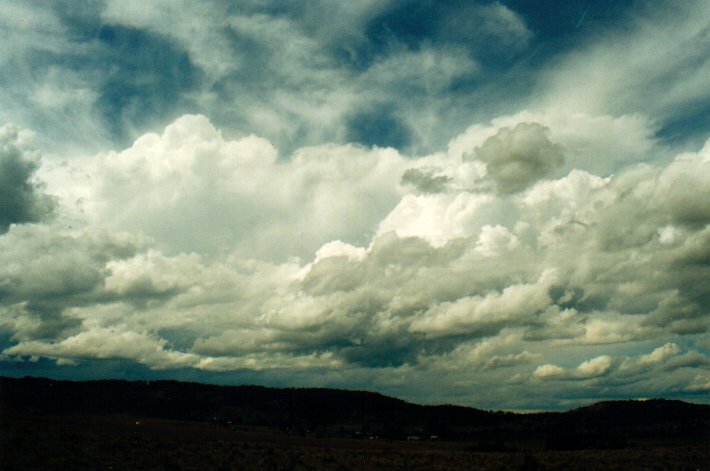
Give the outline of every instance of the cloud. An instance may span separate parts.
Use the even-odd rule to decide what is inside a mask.
[[[367,145],[392,145],[422,153],[446,141],[438,131],[459,122],[473,103],[480,107],[480,101],[472,98],[463,102],[451,93],[452,86],[475,79],[481,70],[476,56],[494,56],[490,45],[494,43],[499,57],[525,49],[532,35],[519,15],[501,4],[473,5],[463,14],[451,5],[431,6],[435,13],[417,18],[418,8],[408,8],[388,2],[360,2],[356,5],[335,5],[325,2],[267,8],[254,4],[228,5],[222,2],[207,2],[199,6],[156,3],[148,7],[130,2],[107,2],[100,14],[101,20],[111,26],[146,32],[186,52],[189,62],[196,65],[202,74],[196,89],[187,90],[193,103],[192,110],[207,114],[218,124],[261,134],[288,153],[300,146],[351,140]],[[421,37],[407,30],[407,23],[420,20],[434,22]],[[239,104],[238,110],[220,106],[226,102]]]
[[[539,378],[547,378],[564,376],[567,373],[565,369],[556,365],[550,364],[545,364],[537,367],[534,373],[535,376]]]
[[[442,32],[446,38],[457,41],[469,41],[481,44],[492,44],[496,51],[503,54],[510,54],[526,48],[532,38],[533,33],[527,26],[523,17],[500,2],[493,2],[486,5],[472,4],[446,18],[442,23]]]
[[[396,185],[407,163],[396,150],[332,145],[301,149],[288,161],[280,161],[277,150],[266,139],[250,136],[235,140],[226,140],[203,115],[186,115],[167,127],[162,135],[146,134],[124,151],[107,155],[89,172],[98,176],[92,195],[87,196],[85,204],[95,204],[101,224],[116,228],[129,228],[142,231],[162,242],[168,250],[196,250],[213,255],[226,247],[240,246],[245,253],[264,258],[283,259],[289,256],[309,256],[324,243],[334,239],[361,242],[363,233],[374,230],[377,223],[397,201],[401,190]]]
[[[584,361],[573,369],[568,369],[552,364],[546,364],[538,366],[533,373],[534,377],[542,379],[562,378],[568,380],[585,380],[602,376],[610,372],[613,366],[613,360],[611,356],[607,355],[602,355],[597,357]]]
[[[612,360],[610,356],[606,355],[603,355],[589,360],[582,363],[576,368],[575,373],[580,376],[585,378],[599,376],[604,374],[612,367]]]
[[[5,125],[0,130],[0,232],[6,232],[11,224],[43,221],[51,215],[55,206],[54,200],[48,195],[43,193],[41,185],[33,177],[39,165],[39,157],[29,144],[29,134],[12,125]]]
[[[634,398],[647,397],[646,392],[657,395],[659,391],[664,391],[664,395],[675,396],[691,391],[695,392],[704,390],[703,379],[706,375],[705,371],[710,360],[707,355],[693,350],[685,351],[673,343],[667,343],[650,352],[631,355],[601,355],[582,362],[576,367],[564,367],[553,364],[544,364],[537,367],[532,373],[529,384],[535,384],[538,390],[543,394],[560,389],[560,385],[567,385],[561,389],[566,390],[566,395],[571,398],[575,397],[574,391],[586,390],[591,392],[590,399],[605,397],[603,393],[596,392],[597,389],[613,388],[617,393]],[[526,379],[521,379],[522,383],[526,385]]]
[[[449,240],[470,236],[482,229],[482,215],[488,214],[498,206],[497,201],[490,195],[464,192],[441,194],[405,195],[396,206],[379,224],[377,233],[383,235],[392,232],[401,237],[417,237],[425,240],[435,246],[445,245]]]
[[[570,5],[546,24],[545,13],[491,2],[483,4],[396,2],[239,3],[105,2],[74,6],[6,1],[9,17],[0,21],[9,45],[0,52],[1,118],[37,130],[37,152],[28,145],[27,133],[9,125],[3,128],[0,178],[6,179],[0,222],[0,337],[3,362],[43,357],[64,365],[118,365],[124,372],[164,370],[206,379],[375,389],[411,399],[514,408],[564,407],[606,395],[647,398],[661,391],[684,398],[707,385],[710,221],[710,143],[702,111],[706,100],[703,19],[706,6],[690,2],[691,19],[681,9],[650,6],[618,7],[618,19],[599,18],[573,32],[558,18],[576,18]],[[619,56],[618,44],[629,44],[634,54]]]
[[[196,254],[183,254],[170,258],[154,250],[147,251],[129,259],[111,260],[106,264],[106,268],[111,274],[104,279],[104,286],[106,291],[123,296],[157,295],[178,292],[189,288],[195,278],[203,268],[200,262],[200,257]]]
[[[198,64],[214,78],[219,79],[230,72],[241,68],[240,56],[232,51],[222,31],[227,21],[227,8],[217,2],[206,2],[199,6],[188,2],[169,2],[157,1],[147,5],[131,0],[127,1],[108,1],[101,12],[102,19],[109,24],[119,24],[135,28],[147,29],[179,41],[188,52],[192,61]],[[218,23],[209,25],[205,23],[211,20]]]
[[[519,321],[520,317],[527,316],[532,316],[549,305],[551,301],[548,296],[549,287],[555,283],[555,275],[551,272],[544,272],[536,282],[531,284],[519,284],[507,286],[499,293],[492,293],[483,297],[479,296],[459,298],[455,303],[443,303],[432,307],[422,314],[421,318],[414,320],[410,326],[410,331],[425,333],[430,335],[447,334],[462,334],[479,329],[496,329],[495,325],[503,326]]]
[[[403,142],[402,152],[424,154],[435,151],[468,125],[521,108],[542,112],[564,110],[568,117],[583,114],[655,121],[653,133],[659,128],[681,140],[689,131],[688,119],[673,113],[655,113],[645,95],[671,89],[677,97],[664,110],[692,104],[694,122],[699,123],[705,101],[702,85],[706,64],[684,44],[692,37],[700,44],[706,44],[699,21],[689,21],[685,10],[698,13],[691,18],[702,18],[704,5],[694,2],[688,9],[620,8],[634,27],[621,28],[609,18],[608,38],[577,31],[573,41],[558,41],[556,48],[545,42],[549,34],[562,34],[558,22],[538,21],[545,9],[533,13],[523,6],[511,7],[498,2],[484,4],[363,2],[343,6],[321,1],[270,8],[264,4],[210,1],[195,5],[183,2],[154,2],[149,6],[133,1],[111,1],[70,8],[50,4],[33,7],[7,0],[8,18],[23,19],[2,25],[13,45],[5,51],[6,68],[2,119],[42,130],[43,152],[69,146],[74,153],[121,147],[139,135],[166,124],[185,112],[206,114],[216,124],[240,134],[259,133],[288,155],[300,146],[345,141],[351,136],[366,144],[390,145]],[[369,141],[363,131],[385,122],[396,132]],[[615,44],[629,42],[638,52],[634,61],[619,60]],[[671,63],[688,71],[678,86],[671,86],[665,77],[672,75]],[[624,92],[639,67],[649,87],[634,87],[635,93]],[[601,167],[617,154],[593,155],[586,149],[586,160]],[[557,20],[577,11],[576,5],[555,12]],[[580,87],[577,78],[587,76],[598,78]],[[675,59],[658,61],[658,50]],[[688,31],[669,25],[690,24]],[[570,128],[583,129],[570,121]]]
[[[406,170],[403,174],[401,179],[401,183],[411,185],[420,192],[425,193],[436,193],[445,192],[447,185],[452,179],[445,175],[435,175],[433,170],[427,171],[415,168],[411,168]]]
[[[602,109],[615,113],[632,108],[649,116],[671,121],[685,104],[706,102],[707,93],[700,86],[702,76],[707,73],[710,65],[706,59],[698,56],[699,52],[708,49],[707,23],[701,18],[708,13],[708,4],[693,1],[681,8],[677,5],[668,3],[636,11],[628,29],[607,32],[564,56],[558,65],[543,72],[541,78],[547,89],[543,99],[568,108],[595,113]],[[625,41],[623,53],[618,47],[619,41]],[[656,95],[659,90],[667,90],[664,94]],[[697,46],[692,48],[687,46],[692,42]],[[658,95],[658,99],[646,99]]]
[[[558,145],[551,142],[547,136],[548,132],[544,127],[534,123],[521,123],[512,129],[502,128],[496,135],[486,139],[481,146],[474,150],[476,158],[484,162],[489,176],[496,183],[498,190],[502,193],[514,193],[523,190],[538,180],[546,176],[555,168],[561,166],[564,161],[562,148]]]
[[[525,19],[513,10],[497,1],[485,4],[473,3],[463,5],[452,2],[441,2],[426,5],[416,1],[390,4],[381,14],[373,19],[369,33],[373,41],[400,41],[410,46],[415,46],[422,41],[465,46],[491,60],[485,53],[506,57],[525,49],[534,35],[527,27]]]
[[[284,162],[268,140],[254,136],[229,141],[203,116],[184,116],[158,134],[146,134],[124,151],[106,154],[82,169],[92,175],[88,188],[83,177],[73,181],[83,189],[84,225],[73,234],[57,232],[58,226],[15,226],[1,239],[13,251],[5,251],[4,296],[5,328],[16,342],[4,350],[6,356],[45,356],[67,364],[91,358],[122,358],[158,369],[182,367],[221,372],[239,368],[265,370],[291,364],[306,369],[341,365],[356,369],[407,368],[435,376],[469,367],[501,384],[523,377],[530,363],[540,363],[532,378],[601,381],[626,368],[640,385],[652,358],[663,357],[664,368],[704,369],[701,352],[669,364],[660,352],[678,353],[675,335],[692,340],[709,328],[702,312],[706,228],[704,206],[693,203],[707,188],[707,149],[680,155],[663,167],[637,166],[605,179],[577,169],[564,176],[526,182],[527,188],[514,193],[487,192],[485,171],[450,154],[436,154],[416,160],[405,159],[393,149],[329,146],[301,149]],[[372,231],[370,238],[338,238],[337,225],[347,220],[353,205],[367,205],[371,215],[364,223],[352,219],[344,235]],[[407,193],[411,177],[445,177],[447,187],[438,193]],[[574,365],[557,366],[549,346],[572,355],[583,344],[599,353]],[[649,338],[666,339],[668,346],[642,357],[623,354],[627,346]],[[273,257],[274,253],[293,254],[293,231],[314,235],[302,258]],[[202,237],[201,230],[232,236],[202,245],[181,238]],[[136,342],[117,342],[100,349],[98,339],[111,334]],[[44,254],[21,272],[10,268],[40,252]],[[547,132],[540,126],[523,126],[539,137]],[[66,191],[61,205],[73,204],[69,196],[79,191]],[[104,235],[119,228],[130,228],[132,233]],[[691,178],[696,193],[683,193]],[[529,140],[532,151],[540,150],[539,140]],[[678,203],[663,196],[676,193]]]
[[[680,350],[677,344],[673,343],[668,343],[660,347],[659,347],[649,354],[644,355],[640,358],[640,362],[645,364],[665,361],[667,359],[678,354]]]
[[[139,363],[148,364],[153,368],[160,369],[191,366],[195,364],[196,356],[166,349],[166,341],[147,334],[143,334],[115,328],[96,328],[84,331],[53,344],[34,341],[25,342],[5,350],[6,355],[42,356],[59,360],[60,364],[75,364],[77,360],[88,358],[104,359],[109,358],[121,358],[133,360]]]
[[[510,115],[496,117],[486,124],[474,124],[449,142],[448,151],[452,156],[470,158],[475,155],[475,149],[494,136],[504,128],[512,129],[521,124],[536,124],[547,129],[542,135],[546,136],[550,141],[561,146],[564,153],[564,162],[555,173],[556,177],[572,170],[583,170],[603,177],[624,169],[634,162],[654,161],[668,159],[667,150],[660,147],[657,136],[658,124],[648,117],[637,113],[618,115],[589,113],[579,110],[570,110],[558,105],[551,105],[543,109],[526,110]]]
[[[499,356],[493,356],[486,361],[486,366],[489,368],[493,368],[510,367],[533,362],[541,359],[541,355],[532,353],[527,351],[523,351],[518,353],[510,354]]]

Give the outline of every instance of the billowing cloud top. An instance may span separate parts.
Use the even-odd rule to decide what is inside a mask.
[[[209,2],[104,2],[32,4],[5,0],[0,28],[12,45],[1,52],[0,175],[0,373],[85,378],[117,376],[372,389],[413,400],[514,409],[563,408],[601,398],[668,396],[708,402],[710,391],[710,142],[709,91],[701,84],[708,71],[707,3],[651,4],[588,6],[586,2],[569,2],[552,14],[511,2],[483,2],[462,7],[459,2],[253,3]],[[629,45],[623,57],[617,44]]]

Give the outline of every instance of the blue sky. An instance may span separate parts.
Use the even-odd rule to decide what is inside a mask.
[[[565,408],[601,399],[663,396],[710,402],[710,344],[707,340],[710,266],[710,89],[710,8],[706,2],[528,1],[244,1],[119,1],[43,2],[0,0],[0,127],[0,374],[79,378],[177,378],[212,382],[369,389],[420,402],[449,402],[491,408],[520,409]]]

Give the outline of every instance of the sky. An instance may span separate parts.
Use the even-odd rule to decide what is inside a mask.
[[[214,383],[372,390],[419,403],[452,403],[489,409],[560,410],[608,399],[664,397],[710,404],[710,4],[706,1],[447,1],[420,0],[296,1],[64,1],[0,0],[0,349],[0,375],[75,379],[174,379]]]

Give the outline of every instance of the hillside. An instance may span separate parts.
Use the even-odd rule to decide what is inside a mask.
[[[447,405],[421,406],[371,392],[322,389],[279,389],[254,386],[228,387],[170,381],[140,382],[112,381],[69,382],[38,378],[0,378],[0,467],[4,470],[48,469],[227,470],[445,470],[476,469],[480,470],[705,469],[710,461],[710,406],[665,400],[603,402],[562,413],[514,414]]]
[[[492,447],[502,447],[505,442],[544,439],[545,447],[558,449],[621,447],[636,439],[662,439],[696,437],[710,437],[710,406],[660,399],[641,401],[604,402],[562,413],[517,414],[508,412],[494,412],[450,405],[421,406],[371,392],[324,389],[281,389],[256,386],[220,386],[170,381],[134,382],[112,380],[81,382],[59,381],[40,378],[0,378],[0,408],[3,413],[32,414],[117,415],[214,423],[230,429],[249,430],[265,430],[300,435],[402,439],[476,440],[485,442]]]

